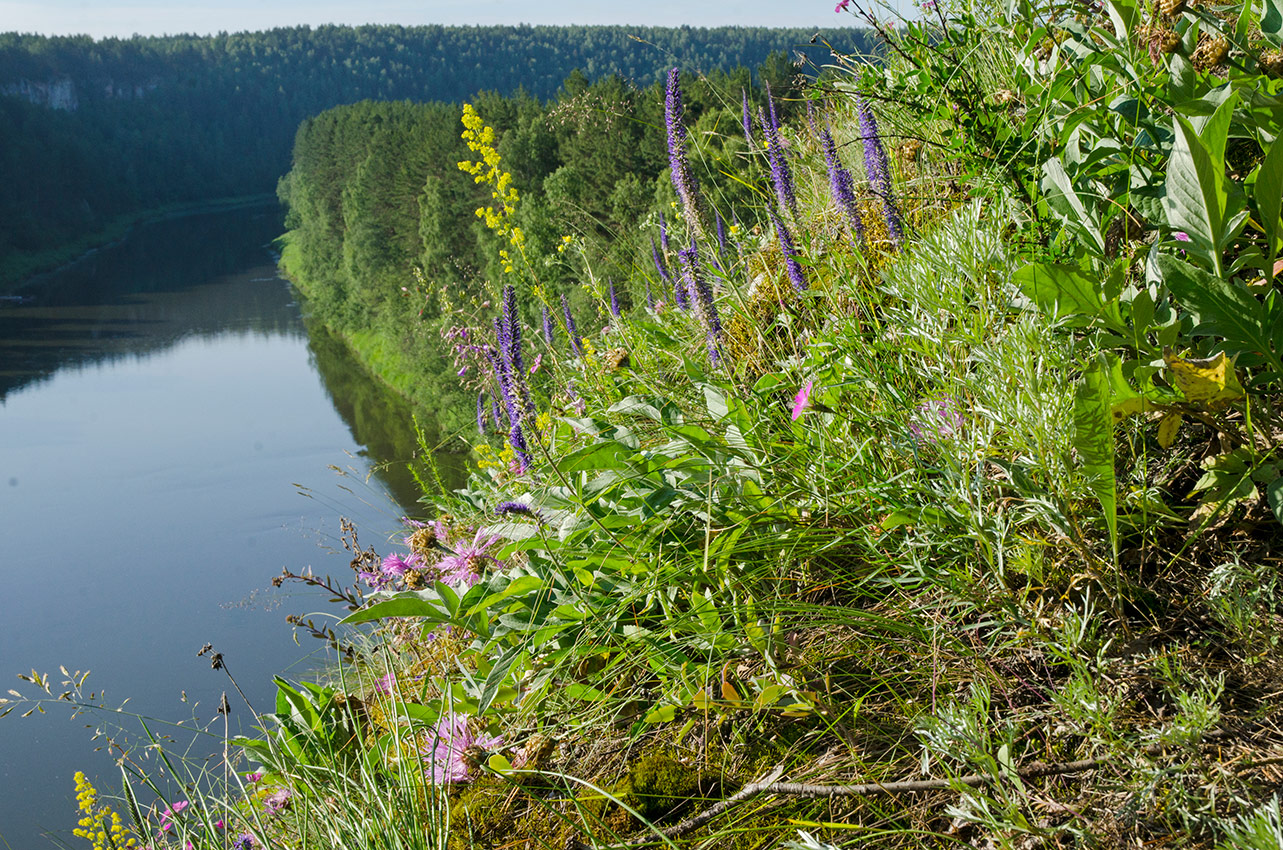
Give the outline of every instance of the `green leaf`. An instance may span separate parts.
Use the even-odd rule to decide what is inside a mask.
[[[1222,338],[1218,347],[1232,356],[1242,354],[1245,366],[1260,361],[1262,357],[1276,370],[1283,371],[1283,366],[1274,350],[1264,308],[1256,298],[1242,286],[1237,286],[1203,271],[1170,255],[1161,255],[1156,262],[1165,284],[1187,309],[1197,315],[1199,322],[1192,334]]]
[[[1117,557],[1117,497],[1114,464],[1114,439],[1108,366],[1103,357],[1098,357],[1084,373],[1075,394],[1074,405],[1074,429],[1073,444],[1081,459],[1088,485],[1100,503],[1109,532],[1112,552]]]
[[[1015,271],[1012,279],[1021,292],[1045,312],[1058,319],[1074,315],[1094,317],[1100,313],[1104,306],[1098,283],[1075,265],[1047,263],[1030,263]]]
[[[1283,477],[1279,477],[1266,486],[1266,494],[1268,502],[1274,514],[1279,521],[1283,524]]]
[[[516,578],[500,591],[491,594],[469,608],[464,616],[470,616],[490,608],[497,603],[514,596],[542,588],[545,584],[544,580],[536,576],[524,575]]]
[[[1262,4],[1260,28],[1263,35],[1276,46],[1283,46],[1283,0],[1262,0]]]
[[[1223,249],[1236,233],[1243,220],[1232,211],[1224,170],[1224,152],[1227,129],[1238,96],[1232,95],[1220,105],[1205,127],[1206,143],[1183,116],[1174,116],[1175,140],[1168,169],[1164,202],[1168,224],[1174,231],[1184,231],[1190,238],[1189,251],[1207,261],[1207,266],[1217,275],[1223,275],[1222,257]]]
[[[396,596],[364,607],[344,618],[340,623],[347,624],[366,622],[391,617],[415,617],[427,619],[436,622],[447,622],[450,618],[450,614],[443,602],[438,598],[420,595],[432,591],[421,591]]]
[[[1096,216],[1089,211],[1077,192],[1060,159],[1053,157],[1044,164],[1041,185],[1049,207],[1065,224],[1068,230],[1098,255],[1105,255],[1105,244]]]
[[[494,700],[514,663],[525,651],[524,646],[518,645],[509,648],[497,659],[489,672],[481,690],[477,711],[478,715],[483,714]]]

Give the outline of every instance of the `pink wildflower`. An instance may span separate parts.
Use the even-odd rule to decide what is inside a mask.
[[[437,784],[467,782],[474,778],[467,762],[479,754],[503,745],[502,737],[472,731],[469,727],[469,717],[459,714],[451,713],[440,718],[432,731],[431,748],[423,750],[422,757],[431,773],[432,781]]]
[[[801,416],[804,411],[809,405],[810,396],[813,388],[813,380],[808,380],[799,390],[794,399],[791,415],[792,421],[797,421]]]

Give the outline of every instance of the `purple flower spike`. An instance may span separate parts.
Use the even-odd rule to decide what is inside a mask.
[[[666,254],[670,249],[668,232],[665,218],[662,212],[659,215],[660,246]]]
[[[572,351],[576,356],[583,356],[584,352],[581,339],[577,332],[577,330],[566,295],[562,294],[561,299],[565,321],[571,345]]]
[[[686,155],[687,130],[682,122],[683,110],[678,68],[672,68],[667,79],[665,116],[667,131],[671,178],[677,194],[681,202],[688,226],[699,229],[702,201],[697,184]]]
[[[742,120],[745,139],[751,149],[753,145],[752,118],[747,91],[742,89]]]
[[[770,107],[769,119],[759,111],[759,118],[761,122],[767,150],[772,182],[780,207],[787,209],[796,217],[797,205],[792,174],[787,162],[779,134],[773,100],[771,100],[768,86],[768,103]]]
[[[888,162],[878,131],[876,119],[864,98],[857,95],[856,100],[860,131],[864,151],[866,175],[873,193],[881,198],[889,234],[894,245],[900,248],[903,244],[903,229],[900,215],[893,193]]]
[[[619,317],[621,312],[616,288],[612,278],[608,280],[609,290],[609,297],[610,311],[613,317]]]
[[[530,506],[520,502],[514,501],[504,501],[497,505],[495,509],[496,515],[503,517],[518,515],[530,517],[537,520],[540,524],[544,523],[544,519],[540,512]]]
[[[798,260],[798,256],[791,234],[782,220],[778,217],[773,209],[768,209],[769,215],[776,230],[788,273],[794,287],[797,291],[804,291],[809,287],[803,270]]]
[[[479,433],[484,436],[487,430],[486,425],[484,400],[485,396],[485,392],[480,392],[477,399],[476,414],[476,422]]]
[[[690,248],[680,251],[678,255],[683,269],[683,276],[690,288],[689,301],[705,330],[710,360],[715,365],[720,362],[721,357],[719,344],[722,331],[719,315],[714,301],[712,290],[700,266],[696,245],[693,240]]]
[[[544,305],[542,309],[542,327],[543,333],[546,343],[550,346],[555,345],[555,329],[548,306]]]
[[[827,125],[821,132],[821,139],[830,181],[831,192],[835,202],[846,217],[859,245],[864,242],[864,229],[853,187],[853,181],[849,172],[842,164],[834,141]]]
[[[719,254],[724,257],[727,251],[727,244],[725,223],[719,211],[715,211],[715,229],[719,250]]]
[[[668,286],[672,286],[672,279],[662,255],[652,239],[652,258],[658,273],[662,281]]]

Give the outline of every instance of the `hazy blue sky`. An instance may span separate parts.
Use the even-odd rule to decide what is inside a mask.
[[[89,34],[96,37],[254,30],[296,25],[385,23],[414,24],[603,24],[720,26],[725,25],[807,27],[856,25],[855,17],[834,13],[835,0],[723,0],[711,3],[688,0],[638,0],[631,2],[590,2],[586,0],[546,0],[522,3],[509,0],[375,0],[371,2],[336,2],[325,0],[137,0],[122,3],[81,0],[0,0],[0,30],[48,34]]]

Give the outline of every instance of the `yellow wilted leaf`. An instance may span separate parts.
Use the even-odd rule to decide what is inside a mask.
[[[1243,389],[1237,378],[1232,362],[1222,352],[1211,358],[1199,359],[1187,359],[1175,354],[1169,347],[1163,353],[1164,361],[1168,368],[1174,385],[1185,397],[1187,401],[1213,406],[1244,398]]]
[[[1161,447],[1168,448],[1174,443],[1183,419],[1183,414],[1174,411],[1165,415],[1159,423],[1157,438]]]
[[[1111,412],[1113,420],[1116,424],[1133,415],[1138,415],[1154,409],[1154,405],[1147,399],[1141,396],[1134,396],[1112,405]]]

